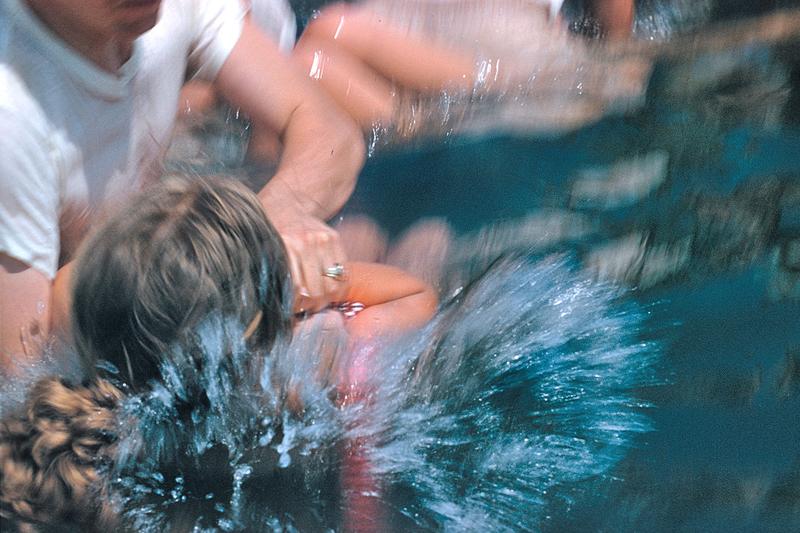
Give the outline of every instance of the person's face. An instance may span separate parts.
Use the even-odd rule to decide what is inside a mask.
[[[73,38],[80,36],[87,41],[92,41],[113,39],[131,41],[153,27],[157,21],[162,0],[28,0],[29,4],[40,17],[59,34],[66,34]]]

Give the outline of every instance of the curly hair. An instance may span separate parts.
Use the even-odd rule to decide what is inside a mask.
[[[49,378],[36,383],[28,396],[23,414],[0,421],[0,519],[22,532],[72,528],[84,531],[97,531],[116,525],[116,514],[102,473],[112,465],[116,436],[115,409],[122,397],[121,391],[104,379],[85,385],[73,385],[57,378]]]

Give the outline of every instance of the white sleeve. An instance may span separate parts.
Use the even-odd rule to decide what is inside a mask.
[[[244,0],[243,4],[248,7],[253,21],[265,34],[277,42],[281,50],[286,53],[290,52],[295,44],[297,27],[296,16],[287,0]]]
[[[59,248],[59,190],[57,172],[50,158],[51,150],[47,138],[34,126],[30,120],[14,110],[0,106],[0,197],[0,251],[36,269],[52,280],[57,272]]]
[[[191,3],[193,18],[193,37],[189,57],[190,76],[212,82],[240,37],[243,25],[245,10],[240,2],[232,0],[198,0]]]

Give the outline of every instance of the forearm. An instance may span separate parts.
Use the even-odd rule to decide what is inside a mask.
[[[366,308],[346,323],[347,329],[352,338],[356,340],[395,334],[424,325],[431,317],[436,309],[438,301],[436,293],[431,286],[399,269],[386,265],[354,262],[348,264],[347,268],[352,281],[347,297],[349,301],[362,303]]]
[[[49,333],[49,325],[51,313],[50,295],[51,291],[51,283],[44,275],[32,268],[0,252],[0,372],[8,376],[17,373],[16,364],[21,361],[35,359],[41,355],[35,341],[44,340]]]
[[[404,332],[418,328],[426,324],[435,311],[437,303],[436,296],[432,292],[425,291],[411,295],[389,302],[368,307],[346,322],[346,328],[351,339],[354,343],[375,338],[385,338],[395,336]]]
[[[364,138],[355,123],[305,77],[297,71],[280,51],[249,22],[245,22],[240,39],[217,76],[216,86],[227,100],[240,108],[252,120],[256,131],[268,129],[279,133],[283,148],[277,173],[261,192],[260,197],[272,218],[277,220],[296,211],[324,220],[331,217],[339,210],[351,193],[365,156]]]
[[[320,124],[319,115],[312,105],[303,106],[294,111],[293,118],[282,139],[284,147],[277,172],[260,192],[259,197],[271,219],[278,221],[296,210],[324,221],[331,218],[340,210],[354,189],[357,176],[364,159],[364,146],[361,134],[349,119],[342,120],[336,128],[331,129],[328,124]]]

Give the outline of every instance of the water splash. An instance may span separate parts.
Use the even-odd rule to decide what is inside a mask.
[[[477,284],[467,289],[418,337],[390,354],[396,359],[379,371],[371,421],[365,423],[374,441],[370,450],[375,471],[389,479],[389,486],[406,488],[416,495],[401,510],[420,526],[431,521],[448,530],[536,530],[551,499],[570,499],[580,488],[576,482],[606,474],[631,444],[632,437],[650,427],[631,389],[651,379],[654,346],[636,340],[638,314],[634,309],[615,303],[615,293],[606,287],[577,279],[558,261],[531,265],[520,261],[497,265]]]
[[[282,342],[269,354],[252,353],[240,340],[241,330],[225,319],[211,319],[196,333],[203,365],[187,364],[199,355],[178,349],[164,360],[161,383],[125,402],[115,485],[125,520],[139,530],[276,530],[338,528],[354,498],[373,500],[391,525],[394,515],[409,527],[440,530],[536,530],[552,501],[570,501],[581,489],[581,480],[603,478],[649,424],[633,389],[651,380],[656,347],[637,339],[642,312],[620,301],[615,290],[579,277],[561,260],[544,261],[512,260],[499,262],[446,306],[423,332],[378,350],[362,402],[340,405],[334,379],[349,362],[349,354],[339,354],[333,368],[321,368],[319,355],[325,339],[306,334],[290,344]],[[350,486],[340,479],[352,443],[358,443],[374,487]]]

